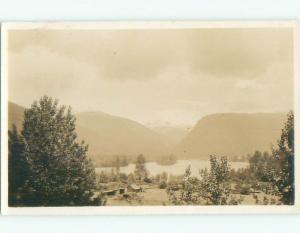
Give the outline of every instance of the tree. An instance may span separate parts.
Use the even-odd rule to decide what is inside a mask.
[[[25,159],[24,164],[28,171],[22,171],[17,167],[12,168],[16,171],[16,175],[20,173],[28,174],[26,182],[22,181],[21,188],[26,195],[23,195],[23,204],[29,206],[58,206],[87,205],[91,204],[90,199],[94,194],[94,190],[96,186],[96,181],[95,170],[91,162],[87,157],[88,146],[82,141],[80,144],[77,140],[77,135],[75,131],[75,117],[71,112],[71,108],[66,109],[64,106],[58,106],[58,101],[54,100],[50,97],[44,96],[39,101],[35,101],[28,110],[27,108],[24,114],[23,129],[19,137],[23,146],[18,150],[11,143],[10,154],[16,158],[21,157]],[[14,142],[18,141],[14,132],[10,132],[11,139],[16,138]]]
[[[270,170],[273,163],[273,156],[272,156],[267,152],[266,151],[262,153],[260,151],[256,151],[249,159],[249,165],[250,163],[249,169],[250,174],[252,175],[255,180],[260,181],[266,182],[269,181],[268,172]]]
[[[148,172],[145,165],[146,161],[144,156],[145,155],[141,154],[137,157],[136,164],[134,172],[135,178],[136,180],[141,181],[148,177]]]
[[[29,171],[28,164],[24,155],[24,142],[19,134],[15,125],[13,125],[12,131],[8,132],[9,139],[8,144],[9,151],[8,158],[8,173],[9,183],[8,181],[9,189],[9,206],[18,206],[23,202],[21,193],[25,194],[24,193],[25,187],[28,181]]]
[[[174,199],[176,204],[188,204],[186,205],[195,204],[199,204],[201,203],[200,190],[200,182],[198,178],[194,177],[191,176],[191,167],[190,165],[186,168],[185,173],[183,179],[182,186],[181,184],[182,189],[180,190],[180,194],[178,200]]]
[[[116,171],[119,176],[121,163],[119,156],[116,157],[115,165]]]
[[[160,181],[162,181],[167,182],[168,178],[168,174],[165,172],[164,172],[160,174]]]
[[[103,171],[102,170],[98,176],[97,175],[98,181],[97,183],[108,183],[109,181],[109,175],[105,172]]]
[[[232,201],[230,199],[231,189],[229,181],[230,166],[226,157],[222,157],[218,160],[216,156],[210,156],[210,171],[204,170],[200,172],[201,177],[200,190],[200,195],[206,202],[206,204],[219,205],[223,205],[228,204]]]
[[[170,200],[173,204],[180,205],[200,204],[213,205],[237,204],[242,200],[235,200],[230,196],[231,192],[231,188],[229,182],[230,166],[226,157],[222,157],[218,159],[214,156],[210,156],[210,168],[208,171],[207,169],[200,171],[200,179],[191,176],[191,170],[190,165],[186,170],[178,192],[178,185],[169,186],[167,190]]]
[[[274,163],[269,176],[274,188],[276,194],[278,194],[281,198],[282,203],[285,204],[290,205],[294,204],[295,191],[294,176],[294,115],[292,111],[287,114],[287,121],[282,131],[280,139],[278,142],[278,149],[273,149]]]

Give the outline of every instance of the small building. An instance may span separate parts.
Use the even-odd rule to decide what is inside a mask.
[[[128,186],[128,190],[134,192],[142,192],[143,190],[141,186],[134,184],[132,184]]]
[[[109,190],[104,190],[103,192],[104,194],[109,196],[113,196],[117,194],[118,194],[119,189],[111,189]]]
[[[119,194],[125,194],[127,192],[127,188],[125,187],[120,187],[119,190]]]
[[[127,191],[127,187],[121,184],[115,182],[113,183],[108,184],[103,192],[103,194],[104,194],[108,196],[112,196],[120,194],[125,194]]]

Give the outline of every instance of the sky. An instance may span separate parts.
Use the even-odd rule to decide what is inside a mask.
[[[8,86],[9,101],[28,107],[34,101],[46,94],[57,98],[61,104],[71,105],[74,112],[99,111],[131,119],[147,125],[163,125],[178,126],[193,125],[203,116],[214,113],[229,112],[286,112],[293,108],[293,40],[292,29],[286,28],[202,29],[184,29],[110,30],[89,30],[67,29],[56,30],[50,29],[8,30]]]

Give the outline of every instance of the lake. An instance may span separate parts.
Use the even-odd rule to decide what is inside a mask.
[[[193,176],[198,176],[199,174],[199,170],[207,168],[208,170],[210,167],[210,162],[206,160],[192,159],[194,160],[178,160],[176,164],[168,165],[161,165],[155,162],[147,162],[146,165],[146,169],[149,171],[150,175],[156,175],[165,172],[169,174],[176,175],[181,175],[185,173],[185,169],[190,165],[191,165],[191,172]],[[128,166],[122,167],[120,168],[120,172],[123,173],[128,174],[133,173],[135,168],[135,164],[129,164]],[[230,162],[231,168],[236,169],[242,168],[246,168],[247,167],[249,163],[247,162]],[[102,171],[106,172],[110,172],[114,168],[112,167],[97,167],[95,172],[99,173]]]

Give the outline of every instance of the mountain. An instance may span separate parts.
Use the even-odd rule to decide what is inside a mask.
[[[161,140],[163,141],[165,145],[169,146],[170,148],[174,148],[178,143],[182,141],[184,137],[188,134],[190,128],[189,127],[179,126],[149,126],[149,128],[156,132],[161,136]]]
[[[76,130],[80,139],[84,139],[89,145],[89,152],[94,160],[108,160],[117,155],[124,155],[130,159],[135,159],[138,154],[143,153],[148,159],[152,159],[173,153],[178,159],[189,158],[196,158],[207,159],[211,154],[220,155],[225,155],[229,157],[241,156],[245,156],[252,153],[256,150],[269,151],[272,144],[276,144],[279,138],[286,119],[286,115],[277,113],[263,113],[251,114],[237,113],[215,114],[209,115],[200,119],[196,125],[190,130],[170,127],[158,127],[150,129],[147,127],[134,121],[100,112],[84,112],[76,115],[77,119],[76,124]],[[21,130],[24,108],[14,103],[9,103],[8,115],[9,129],[11,129],[13,123],[16,124],[18,129]],[[168,148],[174,148],[172,151]]]
[[[230,157],[237,156],[246,156],[257,150],[266,151],[270,151],[272,144],[276,144],[279,138],[286,119],[286,115],[277,113],[259,113],[255,114],[233,113],[226,113],[224,114],[214,114],[206,116],[199,120],[198,122],[190,132],[179,144],[174,150],[174,154],[181,158],[196,158],[207,159],[211,155],[226,156]]]
[[[100,112],[84,112],[76,115],[76,130],[80,139],[84,140],[89,146],[89,153],[95,158],[99,156],[106,157],[110,157],[116,155],[125,155],[134,158],[141,153],[150,158],[166,155],[168,152],[167,146],[163,143],[159,134],[148,128],[134,121]],[[21,129],[24,113],[24,108],[16,104],[9,102],[8,110],[9,116],[8,122],[10,130],[12,128],[12,124],[16,124],[18,129]]]
[[[24,112],[25,108],[21,106],[11,102],[9,102],[8,105],[8,129],[10,130],[12,129],[12,125],[15,124],[19,132],[21,130],[22,126],[22,124],[24,116]]]
[[[90,145],[89,152],[95,155],[127,155],[135,158],[138,154],[142,153],[148,157],[158,157],[167,154],[168,148],[162,142],[160,135],[148,128],[134,121],[100,112],[86,112],[77,114],[77,131],[81,139],[82,138]]]

